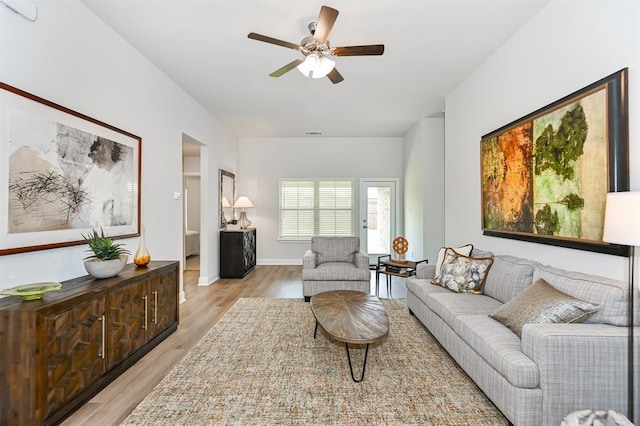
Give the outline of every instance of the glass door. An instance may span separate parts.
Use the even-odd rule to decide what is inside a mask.
[[[396,232],[396,181],[374,180],[362,180],[360,186],[360,232],[361,248],[370,256],[370,264],[376,264],[378,255],[390,254],[392,241]]]

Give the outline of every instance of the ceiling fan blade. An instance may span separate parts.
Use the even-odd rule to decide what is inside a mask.
[[[344,80],[344,77],[339,73],[335,67],[327,74],[327,76],[331,81],[334,85]]]
[[[248,34],[248,38],[256,40],[285,47],[290,48],[296,50],[300,50],[300,45],[277,39],[267,36],[251,32]]]
[[[353,56],[376,55],[382,55],[384,52],[384,45],[380,44],[376,45],[352,46],[339,47],[331,48],[331,54],[337,56]]]
[[[300,58],[295,60],[275,71],[270,74],[268,74],[272,77],[279,77],[291,70],[293,69],[303,62],[304,62],[305,58]]]
[[[317,22],[316,27],[314,34],[314,40],[319,43],[323,44],[326,43],[327,39],[332,28],[337,18],[339,11],[327,6],[322,6],[320,12]]]

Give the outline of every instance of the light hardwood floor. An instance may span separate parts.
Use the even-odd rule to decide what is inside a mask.
[[[302,287],[301,266],[259,266],[243,279],[221,279],[209,286],[198,286],[199,272],[197,268],[199,259],[195,256],[188,259],[184,273],[185,292],[187,300],[180,305],[180,322],[179,329],[68,418],[62,425],[118,425],[170,370],[190,350],[239,298],[253,297],[268,298],[302,298]],[[396,298],[406,298],[406,288],[402,279],[393,276],[392,295]],[[387,297],[384,277],[381,275],[380,296]],[[372,272],[372,293],[375,289],[375,273]]]

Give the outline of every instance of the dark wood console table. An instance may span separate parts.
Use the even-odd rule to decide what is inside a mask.
[[[398,262],[393,260],[390,255],[383,255],[378,257],[378,262],[376,266],[376,296],[379,296],[379,282],[380,274],[386,274],[387,293],[389,298],[391,297],[391,277],[394,276],[405,278],[415,275],[418,263],[428,263],[427,259],[416,261],[407,260],[403,262]]]
[[[41,300],[23,301],[18,295],[0,299],[0,345],[2,353],[0,361],[0,425],[18,425],[57,424],[97,393],[177,329],[179,317],[179,263],[174,261],[153,261],[147,267],[139,268],[130,263],[117,277],[100,280],[85,276],[63,282],[61,291],[47,293]]]

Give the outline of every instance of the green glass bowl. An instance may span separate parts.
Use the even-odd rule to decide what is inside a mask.
[[[13,296],[21,296],[25,300],[37,300],[42,298],[44,294],[54,291],[58,291],[62,288],[62,284],[57,282],[39,282],[18,286],[13,288],[0,290],[0,295]]]

